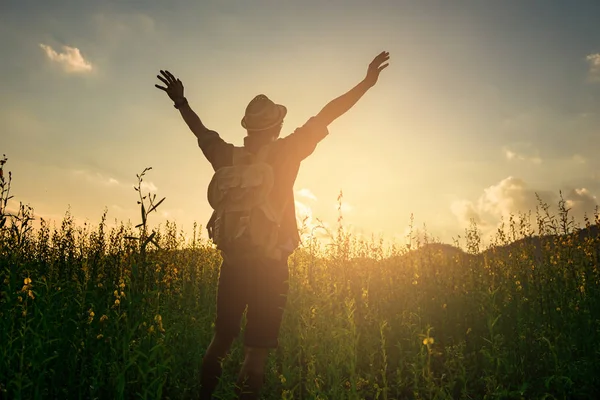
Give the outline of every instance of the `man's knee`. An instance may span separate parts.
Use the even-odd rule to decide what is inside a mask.
[[[225,357],[230,349],[234,339],[234,337],[229,336],[216,333],[214,336],[205,354],[205,358],[219,359],[219,360]]]
[[[257,376],[262,376],[264,373],[266,363],[268,357],[269,349],[265,348],[249,347],[245,347],[245,357],[243,365],[243,368],[247,374]]]

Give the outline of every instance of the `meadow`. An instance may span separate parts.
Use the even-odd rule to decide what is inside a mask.
[[[410,245],[401,246],[355,237],[344,228],[343,218],[327,245],[308,235],[290,259],[290,291],[278,348],[270,355],[264,399],[592,399],[600,393],[600,343],[597,336],[600,329],[600,244],[598,211],[587,220],[583,230],[577,230],[562,200],[555,216],[542,201],[534,213],[512,217],[498,230],[494,242],[484,249],[475,224],[452,245],[437,243],[425,233],[414,234]],[[138,175],[140,225],[122,224],[109,227],[104,213],[101,224],[78,226],[68,212],[58,227],[41,220],[39,228],[33,228],[33,210],[26,204],[10,215],[7,210],[11,182],[2,159],[0,214],[0,399],[193,399],[197,395],[202,355],[211,338],[220,257],[198,226],[186,235],[172,221],[153,229],[148,222],[162,200],[140,191],[146,171]],[[238,341],[224,364],[224,377],[216,398],[230,399],[243,349]]]

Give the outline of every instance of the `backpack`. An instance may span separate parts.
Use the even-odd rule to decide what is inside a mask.
[[[233,147],[233,165],[218,169],[213,176],[208,187],[208,201],[214,211],[207,226],[210,238],[214,242],[218,249],[228,254],[242,255],[246,257],[263,257],[279,259],[282,254],[278,248],[279,240],[279,229],[284,207],[275,207],[270,199],[274,184],[274,175],[272,167],[265,161],[271,145],[264,145],[255,156],[242,147]]]

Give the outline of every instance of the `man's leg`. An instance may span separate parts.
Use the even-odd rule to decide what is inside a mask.
[[[265,367],[270,349],[278,348],[278,336],[289,287],[288,282],[289,276],[286,259],[280,261],[264,260],[257,261],[252,267],[253,274],[249,278],[247,322],[244,341],[245,347],[245,359],[238,378],[237,387],[239,399],[248,400],[259,398],[259,393],[265,378]]]
[[[217,314],[215,324],[215,334],[204,356],[201,373],[201,400],[209,400],[217,386],[222,372],[221,362],[227,354],[235,338],[239,334],[241,318],[246,306],[248,293],[246,268],[238,262],[234,262],[227,256],[223,254],[223,262],[220,269],[217,296]]]
[[[228,352],[235,337],[229,336],[224,336],[217,333],[214,336],[206,352],[202,362],[201,377],[201,391],[200,400],[210,400],[212,395],[218,384],[222,373],[222,368],[221,364]]]
[[[265,372],[265,367],[267,360],[269,348],[245,347],[245,358],[237,380],[236,389],[236,393],[239,400],[254,400],[259,398],[260,391],[264,382]]]

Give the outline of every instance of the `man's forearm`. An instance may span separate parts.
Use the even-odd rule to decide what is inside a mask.
[[[326,125],[328,125],[336,119],[345,113],[356,104],[361,97],[372,87],[364,80],[349,91],[328,103],[320,112],[317,117]]]
[[[186,101],[184,105],[183,103],[179,108],[180,113],[185,122],[196,137],[200,137],[198,136],[207,131],[207,129],[202,122],[198,115],[194,112]]]

